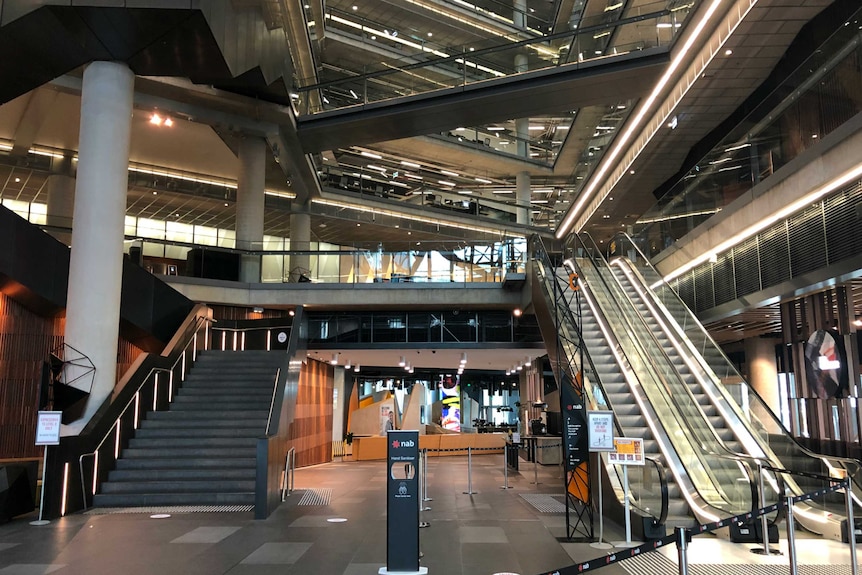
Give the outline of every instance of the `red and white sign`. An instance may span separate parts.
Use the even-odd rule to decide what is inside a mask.
[[[35,445],[59,445],[60,441],[60,434],[62,415],[62,411],[39,411],[38,415]]]

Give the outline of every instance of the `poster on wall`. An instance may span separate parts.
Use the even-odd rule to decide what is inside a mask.
[[[846,395],[849,383],[848,379],[846,353],[841,342],[841,336],[833,330],[817,330],[809,338],[805,345],[805,363],[806,377],[810,392],[815,397],[823,399],[840,398]]]
[[[448,430],[457,432],[461,432],[461,420],[460,387],[458,376],[443,376],[439,387],[441,395],[442,411],[442,427]]]
[[[385,436],[387,432],[395,429],[394,413],[390,405],[380,405],[380,416],[379,420],[380,424],[380,435]]]

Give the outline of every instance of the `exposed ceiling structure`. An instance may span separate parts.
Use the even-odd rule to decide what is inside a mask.
[[[310,0],[303,5],[275,0],[234,1],[234,9],[260,11],[271,27],[287,29],[298,82],[291,100],[301,121],[317,112],[330,114],[434,97],[429,92],[579,64],[596,66],[661,46],[678,53],[679,43],[712,5],[713,0],[525,0],[525,12],[515,12],[510,1],[497,0]],[[483,122],[441,122],[442,130],[397,140],[374,138],[374,126],[362,145],[336,145],[311,156],[325,196],[343,202],[344,208],[311,209],[312,240],[344,245],[408,245],[415,241],[459,242],[499,237],[507,230],[553,232],[643,102],[647,89],[580,106],[569,103],[529,117],[511,117],[505,107],[483,111]],[[247,127],[233,122],[238,117],[264,122],[288,109],[236,96],[222,118],[211,113],[221,91],[195,92],[173,79],[139,78],[131,151],[134,171],[130,172],[128,216],[233,229],[237,161],[230,141]],[[771,71],[803,25],[829,4],[831,0],[758,0],[673,110],[673,126],[660,130],[584,227],[601,243],[634,223],[657,202],[652,192],[680,169],[688,151],[741,105]],[[45,183],[56,155],[76,153],[80,98],[71,81],[61,81],[41,87],[0,106],[0,199],[45,203]],[[291,201],[296,175],[279,163],[276,149],[267,171],[268,206],[265,233],[289,238]],[[713,327],[728,338],[771,332],[777,324],[759,311],[744,313]],[[421,209],[444,221],[449,216],[466,217],[489,228],[486,232],[428,224],[405,216]],[[372,200],[405,217],[375,216],[349,208]],[[518,203],[516,180],[518,173],[531,174],[530,206]],[[724,1],[704,32],[718,30],[734,3]],[[532,227],[516,226],[518,208],[530,210]],[[151,123],[153,113],[172,120],[172,127]]]

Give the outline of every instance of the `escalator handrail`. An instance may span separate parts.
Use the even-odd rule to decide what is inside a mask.
[[[637,505],[634,506],[645,515],[653,518],[654,525],[664,525],[669,511],[669,494],[667,470],[660,458],[644,457],[656,467],[660,483],[661,501],[660,511],[657,519],[653,514]],[[585,361],[589,363],[594,382],[602,389],[604,402],[610,410],[614,410],[612,403],[606,394],[597,370],[590,354],[583,342],[583,336],[580,324],[572,318],[573,311],[569,308],[563,310],[564,315],[570,324],[569,328],[573,329],[577,335],[579,344],[583,350]],[[534,246],[532,250],[534,261],[545,266],[551,271],[555,269],[548,252],[540,236],[536,235],[531,238]],[[620,437],[626,436],[618,418],[614,416],[613,420],[614,426]],[[551,273],[552,280],[557,281],[556,274]],[[552,304],[556,303],[552,297]],[[585,366],[581,366],[582,372]]]
[[[855,478],[858,472],[862,471],[862,465],[858,460],[847,457],[820,454],[799,443],[774,413],[767,405],[760,395],[736,369],[723,350],[716,342],[675,290],[668,284],[662,280],[663,284],[671,295],[681,306],[685,314],[692,316],[693,324],[712,348],[718,352],[731,369],[747,387],[747,393],[755,398],[756,402],[765,408],[762,410],[772,421],[799,450],[809,457],[818,458],[825,461],[839,462],[858,487],[862,488]],[[647,267],[655,272],[658,277],[663,277],[632,238],[626,232],[618,232],[613,239],[621,238],[634,248]],[[703,366],[710,372],[717,376],[707,362],[701,357]],[[688,339],[681,327],[674,321],[683,338]],[[851,473],[846,466],[849,465],[856,468],[856,472]],[[722,394],[726,393],[724,386],[718,386]],[[647,290],[649,294],[654,297],[652,290]],[[753,437],[758,438],[757,433],[752,433]]]

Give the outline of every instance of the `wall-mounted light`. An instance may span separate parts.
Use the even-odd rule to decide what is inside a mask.
[[[262,307],[254,307],[253,310],[254,313],[260,314],[264,312],[264,308]]]

